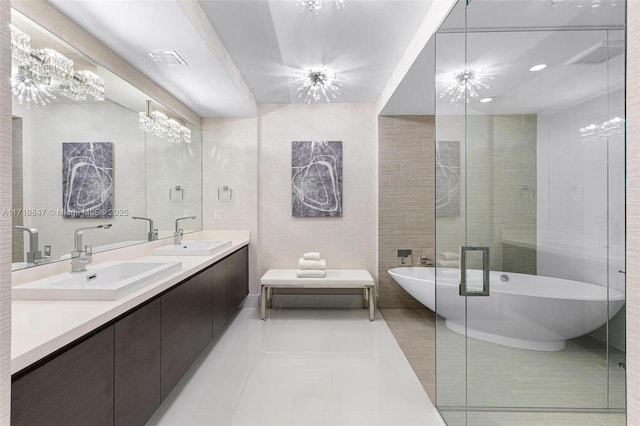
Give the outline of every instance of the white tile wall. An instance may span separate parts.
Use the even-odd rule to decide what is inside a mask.
[[[203,228],[209,230],[249,229],[251,234],[250,255],[250,293],[258,293],[257,261],[258,195],[257,117],[242,118],[208,118],[203,120]],[[223,185],[232,187],[232,199],[227,201],[218,199],[218,188]],[[220,220],[214,220],[214,210],[220,210]]]
[[[270,268],[296,268],[299,256],[306,251],[319,251],[327,261],[327,267],[335,269],[343,268],[366,269],[377,278],[377,230],[378,226],[377,185],[377,116],[374,104],[291,104],[287,105],[260,105],[258,113],[258,126],[259,238],[258,275]],[[291,211],[291,141],[341,140],[343,144],[343,218],[293,218]]]
[[[379,210],[378,249],[379,254],[378,265],[378,308],[418,308],[423,307],[393,280],[387,270],[397,266],[397,249],[412,249],[412,264],[419,266],[421,255],[435,259],[435,219],[433,211],[434,197],[434,116],[379,116],[379,141],[378,145],[379,167],[378,173],[379,191],[378,196]]]
[[[10,21],[10,1],[0,1],[0,209],[11,209],[12,149],[11,106],[10,79],[11,66],[10,51],[10,34],[8,25]],[[11,327],[11,274],[10,270],[11,258],[11,216],[0,215],[0,425],[9,425],[10,419],[10,361]]]

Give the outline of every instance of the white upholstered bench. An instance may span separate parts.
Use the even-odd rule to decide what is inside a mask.
[[[369,309],[369,319],[373,322],[375,315],[375,300],[374,279],[367,270],[327,270],[325,278],[297,278],[295,269],[272,269],[265,272],[261,279],[260,315],[262,320],[266,320],[266,312],[267,306],[271,307],[272,291],[273,288],[305,288],[328,289],[332,288],[349,289],[355,289],[360,288],[364,290],[364,307]]]

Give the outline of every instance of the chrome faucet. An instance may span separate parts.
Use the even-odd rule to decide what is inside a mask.
[[[158,239],[158,229],[154,229],[153,222],[153,220],[149,218],[143,217],[139,217],[133,216],[132,219],[136,219],[145,220],[149,222],[148,242],[149,241],[154,241]]]
[[[180,244],[182,241],[183,233],[183,229],[179,229],[179,221],[186,220],[191,220],[196,219],[196,216],[187,216],[189,217],[185,217],[177,218],[175,221],[174,244]]]
[[[13,228],[24,231],[29,233],[29,251],[26,252],[26,261],[33,264],[42,263],[47,261],[46,256],[44,259],[38,245],[38,232],[36,228],[31,228],[23,226],[17,225],[13,225]]]
[[[71,272],[81,272],[86,270],[85,265],[86,265],[92,262],[92,248],[88,245],[83,246],[83,231],[93,229],[110,229],[113,224],[105,224],[101,225],[78,228],[74,233],[74,249],[71,255],[71,261],[72,267]]]

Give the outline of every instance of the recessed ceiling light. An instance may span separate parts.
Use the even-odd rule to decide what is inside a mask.
[[[489,97],[485,98],[481,98],[479,102],[483,103],[487,103],[492,102],[493,98],[492,97]]]
[[[545,69],[547,65],[545,64],[539,64],[530,68],[530,71],[535,72],[535,71],[539,71]]]
[[[147,51],[147,53],[153,61],[158,63],[162,65],[172,66],[181,65],[187,65],[186,61],[174,50],[162,49],[153,50]]]

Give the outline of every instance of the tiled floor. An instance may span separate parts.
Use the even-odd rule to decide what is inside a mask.
[[[219,341],[208,350],[169,396],[150,421],[149,425],[378,425],[444,425],[424,389],[434,395],[435,318],[418,310],[383,310],[374,322],[367,321],[366,311],[357,309],[272,309],[268,322],[259,321],[257,309],[244,309],[238,315]],[[547,404],[568,398],[589,404],[604,403],[603,376],[607,371],[600,352],[585,340],[571,341],[564,352],[548,353],[516,350],[470,339],[468,349],[480,356],[473,360],[484,374],[469,375],[470,395],[480,404],[529,402],[535,397]],[[609,426],[625,425],[625,414],[529,412],[465,412],[444,411],[443,415],[450,425],[463,425],[466,417],[469,426],[552,425]],[[444,348],[452,349],[446,360],[453,369],[459,359],[460,336],[444,328],[439,330]],[[619,386],[625,375],[610,369],[610,378],[615,385],[610,394],[612,404],[618,403],[624,392]],[[565,375],[566,389],[552,393],[548,387],[548,376]],[[455,396],[456,383],[445,383],[451,393],[442,388],[440,398]],[[483,361],[482,354],[491,354],[493,362]],[[546,387],[537,384],[535,380],[545,380]],[[584,368],[592,372],[583,376]]]
[[[425,308],[419,309],[381,309],[380,311],[392,333],[431,400],[435,402],[435,313]]]
[[[469,405],[477,407],[528,407],[569,409],[604,409],[608,408],[625,409],[625,372],[616,364],[624,359],[624,355],[612,348],[609,363],[606,358],[605,345],[588,336],[567,341],[566,347],[563,351],[547,352],[518,349],[467,338],[448,329],[442,320],[437,320],[437,373],[439,378],[436,390],[439,406],[456,406],[462,403],[465,396],[464,376],[458,373],[466,368],[466,398]]]
[[[257,309],[243,309],[216,344],[205,354],[178,385],[150,420],[149,425],[423,425],[444,425],[386,324],[379,314],[376,321],[369,323],[365,309],[303,309],[270,310],[270,320],[260,322]]]
[[[625,373],[617,364],[624,359],[624,354],[611,347],[608,364],[604,345],[588,336],[567,342],[567,349],[559,352],[541,352],[516,349],[472,339],[467,340],[446,328],[442,321],[438,321],[440,372],[445,372],[438,386],[438,401],[443,405],[464,405],[466,397],[472,405],[484,407],[556,407],[607,408],[607,390],[609,408],[625,408]],[[435,391],[435,315],[426,309],[382,309],[381,313],[428,394],[434,399]],[[515,412],[443,411],[443,418],[451,425],[464,425],[465,415],[469,426],[545,425],[625,425],[625,414],[614,413]],[[465,349],[471,356],[465,366]],[[464,377],[464,368],[468,368],[468,383]]]
[[[444,418],[449,426],[456,426],[460,425],[473,426],[626,426],[626,418],[624,414],[604,413],[595,413],[529,412],[478,412],[471,411],[465,414],[464,412],[443,412]],[[464,423],[466,414],[467,423]]]

